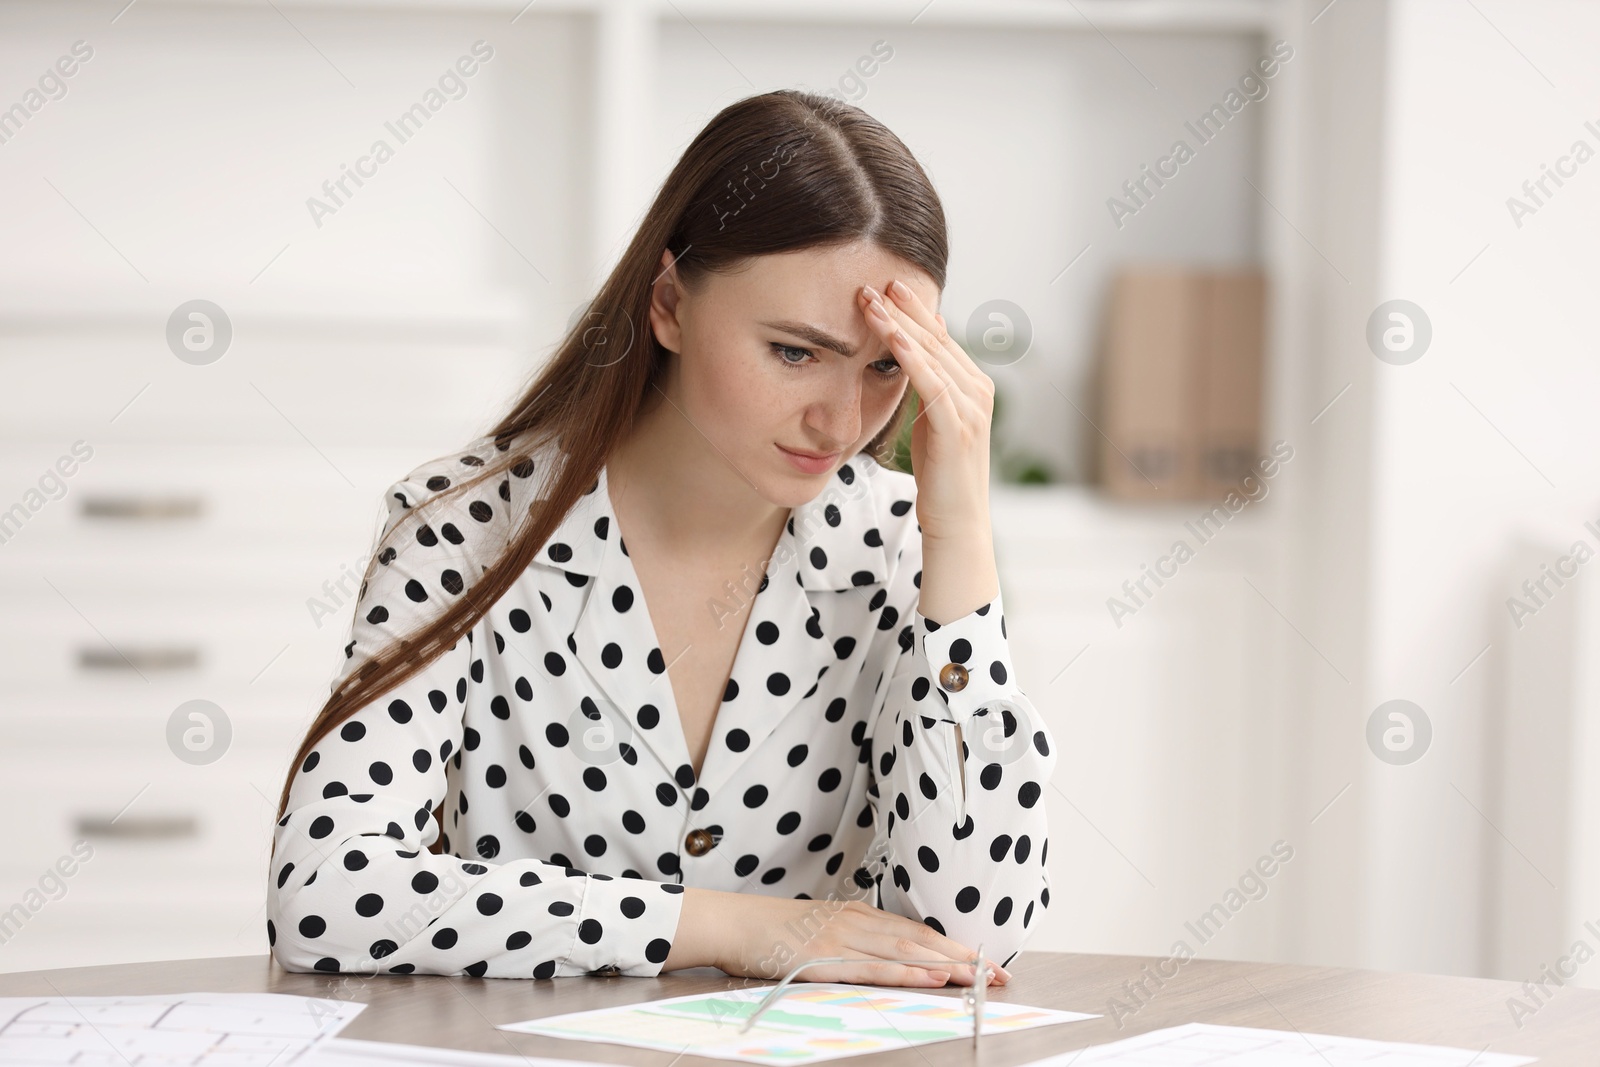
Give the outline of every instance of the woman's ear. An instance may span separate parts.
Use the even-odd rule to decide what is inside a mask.
[[[678,313],[682,291],[675,267],[675,260],[670,250],[664,249],[661,264],[662,270],[657,276],[652,286],[649,315],[655,337],[662,347],[676,354],[681,351],[681,326],[678,320]]]

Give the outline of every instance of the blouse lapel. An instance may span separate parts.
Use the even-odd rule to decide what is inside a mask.
[[[870,458],[858,456],[839,470],[816,499],[792,510],[768,566],[765,585],[753,600],[698,784],[713,794],[732,779],[796,705],[813,694],[822,676],[831,669],[846,670],[845,657],[866,652],[853,646],[866,635],[829,631],[866,613],[839,610],[829,600],[857,596],[869,601],[875,585],[887,580],[887,562],[877,528],[872,476],[882,470]],[[759,639],[767,623],[778,635],[770,646]]]
[[[603,716],[594,732],[575,733],[569,743],[595,745],[598,751],[582,754],[599,762],[621,757],[622,745],[651,750],[670,776],[682,786],[687,779],[678,772],[690,762],[666,665],[636,574],[622,546],[603,467],[593,486],[578,501],[534,557],[535,562],[565,573],[567,580],[580,585],[586,577],[590,586],[572,632],[573,653],[599,688],[593,708],[584,707],[585,714]],[[573,709],[555,709],[565,716]]]

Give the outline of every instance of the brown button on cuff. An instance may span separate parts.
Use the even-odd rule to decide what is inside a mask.
[[[942,687],[949,692],[961,692],[966,686],[969,679],[969,674],[966,668],[960,664],[952,662],[945,665],[940,671],[939,680]]]
[[[694,829],[687,834],[685,844],[687,851],[694,856],[701,856],[707,853],[713,846],[715,842],[712,835],[704,829]]]

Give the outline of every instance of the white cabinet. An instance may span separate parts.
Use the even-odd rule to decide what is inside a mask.
[[[488,299],[449,304],[292,321],[265,307],[238,316],[234,350],[209,367],[183,364],[164,349],[159,316],[9,317],[0,333],[0,485],[13,494],[0,559],[0,800],[10,825],[0,857],[0,970],[265,951],[265,876],[276,804],[293,751],[341,663],[351,609],[391,482],[487,426],[486,402],[507,402],[532,366],[516,305]],[[176,747],[168,730],[175,711],[195,700],[210,702],[203,722],[181,717]],[[182,731],[193,728],[193,746],[222,754],[210,763],[181,758]],[[58,468],[76,439],[89,445]]]

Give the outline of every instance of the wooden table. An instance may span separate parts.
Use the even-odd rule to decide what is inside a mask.
[[[1509,997],[1525,995],[1515,982],[1310,966],[1188,960],[1171,979],[1153,979],[1156,958],[1028,952],[1014,960],[1009,988],[992,994],[996,999],[1101,1014],[1104,1018],[984,1038],[981,1054],[986,1067],[1009,1067],[1045,1056],[1190,1021],[1334,1034],[1535,1055],[1541,1066],[1600,1064],[1600,990],[1551,987],[1552,996],[1518,1027],[1506,1005]],[[609,977],[509,980],[414,976],[309,975],[285,972],[267,956],[231,957],[0,974],[0,996],[140,994],[193,991],[272,992],[352,1000],[369,1004],[340,1036],[650,1067],[722,1065],[730,1062],[608,1044],[572,1042],[495,1030],[495,1024],[573,1011],[755,984],[704,967],[651,978]],[[969,1041],[950,1041],[863,1057],[882,1067],[968,1067],[973,1060]],[[1145,977],[1144,1006],[1139,1008],[1124,986]],[[1111,1001],[1115,997],[1136,1011],[1118,1026]],[[959,997],[958,986],[941,991]]]

